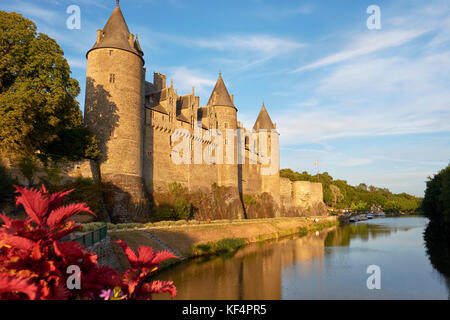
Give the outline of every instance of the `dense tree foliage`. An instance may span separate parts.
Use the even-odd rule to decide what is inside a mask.
[[[14,184],[17,184],[17,181],[10,174],[4,165],[0,163],[0,204],[1,204],[6,200],[11,199],[14,191]]]
[[[281,177],[289,178],[292,181],[303,181],[320,182],[323,186],[323,194],[324,202],[328,205],[340,209],[349,209],[362,212],[370,210],[371,206],[376,205],[381,206],[387,212],[397,212],[404,211],[409,212],[416,211],[420,205],[421,199],[405,193],[394,194],[385,188],[379,188],[362,183],[355,187],[350,185],[344,180],[335,180],[326,172],[314,175],[311,175],[305,171],[301,173],[288,169],[283,169],[279,171]]]
[[[96,157],[95,139],[83,128],[81,111],[75,98],[79,93],[80,89],[77,81],[70,77],[70,69],[62,50],[56,42],[45,34],[36,32],[36,25],[31,21],[14,12],[0,11],[0,151],[29,156],[37,154],[63,156],[67,155],[71,158]]]
[[[434,267],[447,277],[450,277],[450,164],[428,180],[424,198],[422,204],[422,209],[424,213],[430,220],[424,235],[429,258]]]
[[[440,225],[450,226],[450,165],[432,177],[429,177],[424,198],[422,204],[422,208],[426,216]]]

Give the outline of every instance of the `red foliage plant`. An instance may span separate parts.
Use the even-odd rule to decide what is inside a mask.
[[[86,204],[70,204],[66,206],[61,205],[63,198],[73,190],[51,194],[43,187],[39,190],[16,187],[16,192],[20,194],[16,199],[16,206],[22,205],[29,217],[25,219],[11,219],[5,215],[0,214],[4,222],[0,229],[0,299],[26,299],[49,300],[82,299],[103,299],[108,300],[131,299],[151,299],[152,294],[169,293],[173,297],[178,293],[172,281],[150,280],[150,275],[158,269],[161,262],[167,259],[178,258],[168,251],[154,252],[151,247],[139,246],[137,254],[123,241],[117,242],[123,249],[129,261],[131,268],[122,274],[111,268],[98,265],[96,255],[76,242],[62,241],[61,238],[82,227],[67,219],[80,212],[87,212],[94,214]],[[80,284],[79,288],[71,289],[66,285],[73,274],[67,271],[70,266],[78,266]]]

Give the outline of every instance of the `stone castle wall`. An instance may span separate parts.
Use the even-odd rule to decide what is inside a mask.
[[[299,208],[305,210],[313,208],[317,208],[319,206],[323,206],[323,191],[321,183],[317,183],[306,181],[292,181],[287,178],[280,178],[280,199],[281,205],[287,208]]]

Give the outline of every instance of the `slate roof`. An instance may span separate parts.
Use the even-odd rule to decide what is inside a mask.
[[[227,106],[235,107],[231,99],[227,89],[220,74],[218,79],[211,95],[208,102],[208,105],[212,105]]]
[[[130,32],[126,23],[122,12],[118,4],[117,4],[102,31],[102,35],[99,40],[89,51],[99,48],[114,48],[121,49],[132,52],[142,57],[144,54],[141,48],[137,36],[132,45],[131,46],[129,40]]]
[[[275,128],[267,111],[265,107],[264,102],[258,116],[253,127],[254,131],[258,129],[258,123],[259,125],[259,129],[264,129],[268,130],[275,129]]]

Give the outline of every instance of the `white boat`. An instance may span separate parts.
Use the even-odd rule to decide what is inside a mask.
[[[367,219],[373,219],[374,217],[375,216],[371,213],[370,213],[368,214],[367,215]]]
[[[358,221],[357,217],[353,216],[351,216],[349,220],[349,222],[357,222]]]
[[[378,212],[374,215],[379,216],[385,216],[385,213],[383,212]]]
[[[358,217],[360,221],[367,220],[367,219],[366,215],[359,215],[359,217]]]

